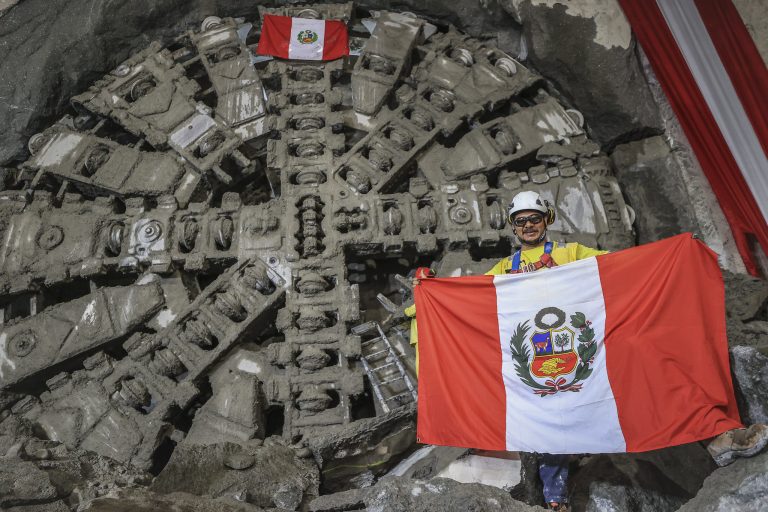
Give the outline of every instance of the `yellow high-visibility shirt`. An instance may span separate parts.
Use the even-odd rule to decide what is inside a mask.
[[[562,265],[583,259],[607,253],[608,251],[599,250],[587,247],[577,243],[569,243],[561,245],[554,241],[551,256],[557,265]],[[526,250],[521,252],[521,257],[520,268],[539,261],[544,252],[544,246]],[[486,275],[499,275],[507,273],[512,267],[512,258],[508,257],[499,261]]]
[[[564,245],[553,242],[553,248],[551,252],[551,256],[557,265],[562,265],[583,259],[607,253],[607,251],[590,248],[577,243],[568,243]],[[418,331],[416,318],[416,309],[415,304],[403,310],[407,316],[412,318],[410,332],[410,344],[415,346],[416,358],[415,363],[417,375],[418,375],[419,358],[418,343]],[[526,250],[521,252],[521,268],[529,264],[539,261],[544,252],[544,246]],[[506,257],[501,260],[484,275],[498,275],[505,274],[512,268],[512,257]],[[542,267],[543,270],[548,267]]]

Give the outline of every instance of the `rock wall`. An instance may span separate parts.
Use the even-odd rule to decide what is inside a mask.
[[[692,226],[705,243],[718,254],[720,267],[733,272],[746,273],[745,267],[737,249],[727,221],[712,190],[668,101],[644,53],[639,49],[639,55],[655,104],[658,106],[665,132],[664,139],[670,150],[669,172],[677,174],[679,181],[678,187],[682,186],[686,193],[680,197],[681,201],[674,205],[674,212],[687,211],[687,216],[693,218],[695,222]],[[645,214],[660,206],[651,202],[645,203],[638,198],[633,198],[630,202],[640,214]],[[683,198],[687,194],[688,202]]]
[[[194,28],[208,15],[257,17],[259,1],[246,0],[136,0],[128,2],[105,2],[101,0],[24,0],[12,7],[13,2],[0,1],[0,13],[5,3],[7,10],[0,19],[0,127],[0,166],[25,158],[27,139],[47,125],[65,109],[68,99],[134,52],[145,47],[153,40],[167,41],[186,28]],[[396,2],[380,1],[360,2],[360,6],[380,9],[391,8],[396,4],[398,9],[426,13],[432,18],[455,24],[471,33],[497,38],[502,49],[517,54],[519,36],[512,18],[498,6],[486,6],[485,2],[445,2],[440,0]]]
[[[642,244],[668,237],[685,231],[698,232],[699,227],[683,177],[684,172],[666,141],[660,135],[617,146],[612,155],[617,176],[627,197],[631,199],[633,207],[637,213],[635,224],[638,244]]]
[[[616,184],[607,158],[592,159],[599,148],[580,132],[579,116],[544,98],[539,79],[518,63],[496,95],[499,102],[521,91],[504,120],[495,112],[475,113],[485,126],[527,133],[517,111],[554,113],[575,126],[572,144],[542,146],[535,154],[544,164],[531,167],[508,158],[504,172],[471,150],[483,143],[509,144],[508,138],[481,139],[482,130],[468,130],[453,148],[437,147],[437,156],[427,152],[418,164],[426,178],[397,174],[398,183],[386,190],[349,172],[331,175],[302,165],[297,157],[321,158],[330,170],[342,157],[358,165],[379,164],[391,172],[392,160],[349,148],[387,135],[405,155],[415,141],[397,127],[357,142],[358,125],[339,138],[337,111],[322,102],[312,106],[309,131],[288,124],[292,110],[305,114],[291,98],[328,98],[337,107],[348,95],[333,87],[367,76],[356,64],[349,81],[330,80],[341,75],[340,62],[319,65],[325,71],[277,61],[261,69],[284,137],[270,139],[264,153],[267,171],[279,177],[281,196],[268,204],[245,204],[234,183],[218,204],[191,203],[190,211],[162,214],[167,205],[128,201],[128,212],[90,209],[71,194],[59,212],[40,190],[26,214],[71,219],[67,225],[83,226],[102,215],[120,215],[123,223],[110,224],[108,248],[119,261],[125,225],[144,237],[135,246],[143,249],[163,235],[182,242],[173,260],[191,274],[205,269],[204,247],[192,256],[200,225],[217,226],[211,237],[219,264],[234,265],[218,277],[205,276],[192,304],[182,303],[178,323],[157,321],[160,334],[141,332],[127,340],[122,350],[88,356],[89,345],[70,362],[79,370],[44,379],[49,390],[39,397],[0,394],[0,497],[0,506],[41,505],[47,510],[164,510],[172,505],[179,510],[257,510],[267,507],[335,512],[343,510],[532,510],[541,499],[534,454],[522,456],[522,483],[512,492],[442,480],[376,479],[412,442],[413,408],[380,413],[373,402],[362,409],[352,402],[373,399],[364,386],[358,358],[375,357],[386,335],[346,329],[361,320],[358,294],[367,279],[392,278],[392,272],[370,269],[399,257],[402,267],[413,267],[402,247],[378,235],[395,233],[427,258],[441,245],[456,244],[457,252],[441,263],[472,261],[464,225],[473,214],[466,207],[443,209],[436,191],[459,191],[461,200],[489,207],[488,223],[497,226],[478,235],[485,246],[498,243],[503,206],[472,194],[506,194],[525,186],[548,192],[570,188],[581,197],[594,197],[602,184],[616,217],[608,232],[592,233],[587,240],[624,247],[633,241],[620,189],[635,208],[637,241],[648,242],[687,230],[697,231],[721,254],[723,267],[740,270],[723,218],[614,1],[509,0],[501,2],[367,1],[357,7],[410,9],[439,24],[453,23],[478,37],[497,39],[499,48],[536,64],[554,86],[551,94],[583,112],[589,132],[611,153],[620,186]],[[92,0],[28,0],[0,3],[0,106],[0,163],[25,158],[26,139],[61,114],[69,98],[153,38],[168,41],[209,14],[258,16],[256,3],[243,0],[141,0],[121,4]],[[576,510],[675,510],[690,499],[751,509],[765,490],[764,457],[709,476],[715,466],[701,446],[693,444],[647,454],[574,457],[571,496]],[[744,421],[765,421],[768,399],[763,389],[768,367],[764,282],[730,277],[727,309],[734,379]],[[429,81],[429,60],[446,54],[466,68],[489,56],[484,43],[443,27],[406,81]],[[437,211],[451,212],[448,234],[425,212],[418,226],[406,224],[397,215],[416,199],[434,199]],[[29,256],[24,264],[60,269],[44,283],[63,285],[81,265]],[[380,224],[358,205],[358,194],[387,195],[389,213]],[[13,357],[25,357],[35,341],[21,319],[2,327],[20,330]],[[66,236],[54,226],[33,239],[39,250],[56,249]],[[400,124],[432,133],[436,120],[410,109]],[[159,474],[149,491],[121,488],[147,484],[151,476],[110,461],[107,456]],[[442,160],[469,148],[448,163],[464,181],[444,186]],[[171,262],[158,242],[151,272],[169,273]],[[30,424],[44,425],[47,435],[102,455],[35,438]],[[163,344],[182,347],[196,366],[185,368]],[[489,98],[483,91],[468,87],[476,96],[455,109],[468,111]],[[84,428],[74,411],[104,420],[98,428]],[[158,401],[136,375],[164,384]],[[212,499],[234,498],[252,503],[216,506]],[[64,245],[96,246],[68,233]],[[397,99],[423,105],[424,98],[408,97],[408,84]],[[119,444],[143,447],[117,454],[106,451]],[[232,261],[257,251],[262,262]],[[89,414],[96,404],[120,412]],[[19,204],[26,206],[24,190],[14,190]],[[47,317],[30,308],[31,323]],[[231,359],[208,372],[223,353]],[[228,326],[213,337],[208,325]],[[324,425],[345,426],[320,436]],[[524,104],[534,96],[541,102],[534,108]],[[277,265],[286,253],[291,268]],[[593,163],[581,175],[575,165]],[[412,393],[385,390],[393,398]],[[100,267],[84,277],[111,272]],[[590,180],[597,191],[579,187]],[[563,236],[588,236],[562,230]],[[473,246],[479,257],[492,257]],[[243,350],[226,352],[231,343]]]
[[[608,150],[617,143],[664,131],[660,117],[639,62],[635,57],[636,44],[627,21],[615,0],[582,1],[522,0],[503,0],[501,5],[522,23],[528,59],[533,66],[557,85],[584,115],[593,137]]]
[[[695,231],[720,257],[721,267],[736,272],[745,271],[722,211],[642,51],[638,46],[616,0],[583,1],[541,0],[504,0],[501,5],[523,24],[524,41],[523,50],[536,69],[553,82],[584,115],[592,135],[610,152],[627,202],[635,211],[638,243],[645,243],[685,231]],[[741,12],[756,13],[760,9],[753,3],[742,1]],[[753,14],[753,26],[759,27],[765,17]],[[753,29],[759,43],[761,28]]]
[[[768,10],[768,0],[733,0],[733,3],[737,9],[753,39],[766,65],[768,65],[768,19],[765,15]]]
[[[101,0],[24,0],[7,11],[0,19],[0,124],[3,128],[0,138],[0,166],[24,157],[27,139],[62,113],[70,97],[83,89],[106,71],[155,39],[166,39],[199,22],[203,17],[216,13],[223,16],[257,14],[255,2],[243,0],[139,0],[128,2],[105,2]]]
[[[0,16],[4,15],[5,13],[18,3],[19,0],[0,0]]]

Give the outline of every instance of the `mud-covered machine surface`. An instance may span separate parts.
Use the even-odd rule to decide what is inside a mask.
[[[331,62],[282,60],[256,56],[261,20],[206,18],[197,30],[181,34],[167,46],[153,42],[72,98],[69,113],[29,141],[30,158],[14,170],[9,188],[0,192],[0,378],[2,421],[32,424],[38,436],[108,458],[129,467],[161,475],[176,452],[216,443],[229,443],[228,464],[247,467],[236,446],[278,450],[320,473],[265,506],[296,507],[323,488],[343,489],[362,473],[380,474],[413,447],[416,380],[403,307],[412,301],[408,271],[431,263],[442,276],[483,271],[513,250],[514,238],[505,213],[511,197],[521,190],[536,190],[558,208],[549,238],[616,250],[633,244],[632,219],[607,159],[587,136],[581,114],[563,105],[541,77],[488,42],[407,13],[358,11],[351,3],[259,10],[288,16],[341,19],[349,23],[352,56]]]

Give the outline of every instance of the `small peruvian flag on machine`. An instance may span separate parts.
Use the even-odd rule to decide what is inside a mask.
[[[741,425],[731,378],[725,323],[723,282],[715,254],[688,233],[657,242],[532,273],[423,279],[415,290],[419,337],[418,441],[422,443],[484,449],[551,453],[598,453],[647,451],[709,438]]]
[[[258,44],[257,53],[261,55],[269,55],[286,59],[309,60],[320,60],[324,61],[337,59],[349,54],[347,25],[341,20],[323,20],[299,18],[266,14],[263,19],[261,37]]]

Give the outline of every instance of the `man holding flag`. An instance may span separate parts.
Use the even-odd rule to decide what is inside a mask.
[[[547,226],[555,220],[555,210],[535,192],[526,191],[515,195],[507,213],[522,247],[510,258],[503,259],[484,276],[431,280],[415,289],[421,330],[418,435],[420,442],[497,450],[543,452],[539,468],[546,503],[553,510],[567,510],[568,454],[649,450],[716,437],[707,448],[718,464],[727,465],[736,457],[756,455],[768,442],[768,427],[761,424],[744,429],[739,421],[728,366],[721,279],[713,253],[686,235],[612,255],[574,243],[562,245],[546,241]],[[671,271],[675,258],[669,258],[663,272],[638,274],[644,263],[683,254],[678,271]],[[546,278],[529,274],[545,269],[554,269]],[[681,307],[670,296],[669,286],[683,302]],[[710,286],[706,294],[689,285]],[[579,261],[565,270],[557,267]],[[467,305],[467,295],[478,299]],[[720,283],[720,295],[711,291]],[[663,322],[658,328],[649,318]]]

